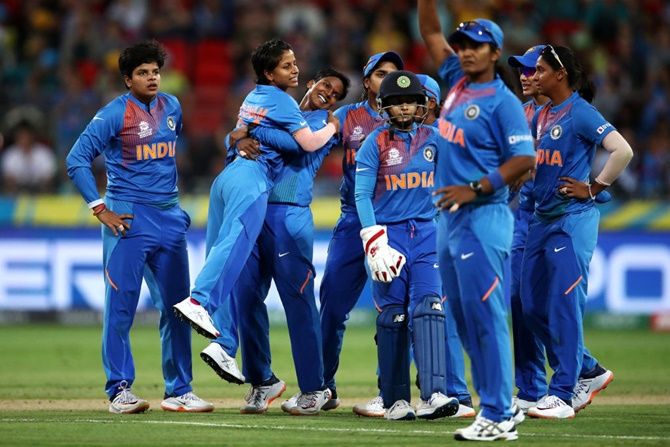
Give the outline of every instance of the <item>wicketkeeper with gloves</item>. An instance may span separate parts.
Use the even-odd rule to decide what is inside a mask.
[[[373,281],[373,299],[378,312],[376,333],[381,394],[386,411],[385,418],[392,420],[421,418],[432,419],[453,415],[458,409],[458,400],[446,396],[446,364],[445,325],[436,244],[435,208],[432,202],[434,166],[439,135],[436,128],[421,124],[425,117],[427,100],[416,74],[406,71],[396,71],[387,75],[381,85],[377,101],[381,115],[387,117],[387,123],[373,131],[365,140],[356,157],[355,195],[357,211],[363,228],[360,232],[370,276]],[[411,336],[421,392],[421,401],[415,410],[410,404],[409,346]]]

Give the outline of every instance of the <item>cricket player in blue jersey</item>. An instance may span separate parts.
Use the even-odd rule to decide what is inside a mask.
[[[174,306],[175,312],[199,333],[207,338],[215,338],[221,335],[213,323],[210,316],[220,306],[229,306],[228,299],[240,273],[255,244],[264,220],[269,192],[282,165],[281,155],[276,149],[261,145],[261,154],[255,161],[238,157],[217,176],[211,187],[206,240],[206,261],[196,280],[190,296]],[[298,86],[299,71],[293,50],[289,44],[276,38],[260,45],[254,50],[251,59],[257,79],[257,87],[246,96],[239,113],[239,124],[282,129],[290,132],[304,151],[312,152],[322,147],[338,130],[338,120],[329,115],[327,125],[315,132],[311,131],[296,102],[285,90]]]
[[[179,102],[174,96],[159,92],[162,68],[166,53],[156,41],[137,44],[126,49],[120,54],[119,67],[128,93],[121,95],[99,110],[74,144],[66,159],[68,174],[95,215],[102,224],[103,264],[105,279],[105,307],[103,324],[102,357],[107,380],[105,389],[110,400],[109,411],[113,413],[139,413],[149,409],[149,402],[134,395],[131,388],[135,380],[135,371],[129,335],[139,298],[142,279],[146,280],[154,303],[160,312],[160,330],[165,397],[160,406],[167,411],[210,412],[214,406],[192,393],[191,336],[189,327],[178,320],[171,309],[189,290],[189,270],[185,235],[191,219],[178,205],[176,143],[182,127],[182,114]],[[100,154],[104,154],[107,173],[107,190],[104,200],[100,198],[91,168],[92,161]]]
[[[521,300],[521,269],[529,223],[534,212],[535,203],[532,194],[534,172],[521,178],[522,183],[518,192],[518,206],[515,212],[514,231],[511,256],[511,303],[515,373],[515,383],[518,389],[515,403],[525,413],[547,394],[547,386],[545,366],[545,347],[537,336],[532,332],[523,315]],[[508,64],[518,70],[523,95],[530,98],[523,106],[529,126],[537,110],[550,99],[539,93],[538,87],[533,81],[536,63],[545,45],[537,45],[530,48],[522,55],[508,57]],[[583,373],[588,376],[596,363],[590,355],[588,349],[584,348]],[[603,203],[612,199],[608,191],[602,191],[596,196],[595,203]]]
[[[381,84],[378,96],[379,111],[388,117],[389,124],[375,129],[366,139],[356,156],[356,205],[362,228],[360,233],[373,285],[373,300],[378,311],[376,335],[380,389],[386,411],[385,416],[388,420],[434,419],[454,415],[459,409],[458,399],[446,396],[446,365],[445,323],[435,242],[435,209],[432,203],[435,158],[439,137],[437,128],[416,123],[417,117],[426,117],[427,101],[420,80],[413,73],[401,70],[388,74]],[[421,399],[416,411],[410,404],[409,350],[410,336],[417,368]]]
[[[313,239],[313,220],[309,206],[312,200],[312,189],[314,176],[337,139],[333,138],[321,149],[310,154],[300,151],[294,139],[286,132],[258,127],[253,132],[253,136],[266,145],[295,153],[284,155],[285,163],[271,192],[264,225],[255,247],[234,289],[232,300],[236,306],[237,324],[241,340],[244,374],[253,387],[246,397],[246,405],[240,409],[244,414],[265,412],[269,404],[285,390],[285,384],[272,373],[267,310],[264,303],[272,278],[276,285],[286,313],[294,361],[300,392],[282,404],[282,410],[297,415],[315,415],[327,404],[326,410],[336,408],[335,402],[330,401],[330,392],[324,385],[319,317],[314,294],[314,269],[312,263]],[[308,90],[300,104],[308,123],[315,130],[323,127],[328,120],[328,111],[348,92],[349,78],[333,69],[319,71],[307,84]],[[218,372],[226,367],[216,363],[216,350],[225,348],[217,339],[200,354]],[[212,317],[217,327],[223,326],[226,319],[219,309]],[[237,143],[238,152],[245,151],[242,140]],[[251,154],[253,148],[245,150]]]
[[[354,195],[355,161],[356,153],[371,131],[383,124],[385,120],[378,114],[376,100],[380,85],[386,75],[403,67],[403,61],[397,53],[391,51],[375,54],[368,60],[363,69],[364,101],[344,106],[335,111],[335,115],[341,123],[340,143],[344,152],[342,163],[343,171],[343,179],[340,187],[341,215],[333,231],[333,235],[329,246],[324,275],[320,289],[320,310],[323,350],[324,378],[326,385],[332,392],[332,399],[338,400],[335,377],[339,364],[339,359],[346,327],[345,323],[359,298],[368,278],[365,268],[365,255],[360,245],[360,222],[356,211]],[[381,397],[377,396],[367,403],[354,405],[353,411],[361,416],[376,417],[384,417],[384,409]]]
[[[475,417],[476,414],[473,407],[471,396],[467,388],[465,377],[465,367],[463,355],[463,349],[454,318],[449,306],[444,307],[446,329],[447,351],[447,395],[451,397],[457,397],[459,401],[459,409],[452,417],[460,417],[464,418]],[[441,103],[441,90],[436,80],[426,74],[417,74],[428,100],[427,113],[423,124],[438,127],[438,121]],[[440,218],[438,212],[435,218]],[[444,297],[446,292],[442,291]]]
[[[510,254],[513,218],[507,203],[508,195],[507,184],[512,183],[534,166],[534,147],[521,104],[496,72],[496,64],[500,57],[503,43],[503,31],[492,21],[484,19],[463,23],[446,40],[437,17],[435,0],[419,0],[419,25],[422,36],[433,59],[440,64],[439,73],[450,89],[443,106],[439,121],[440,142],[436,168],[437,206],[444,211],[439,219],[438,238],[439,263],[444,289],[458,326],[459,335],[471,360],[474,386],[480,396],[481,410],[471,426],[456,430],[455,439],[481,441],[518,439],[516,424],[523,420],[523,412],[512,410],[512,364],[503,281],[504,264]]]
[[[597,240],[599,213],[594,203],[597,194],[611,184],[626,167],[633,155],[632,149],[618,131],[590,104],[595,92],[570,48],[547,45],[540,54],[533,79],[542,94],[550,98],[550,102],[536,113],[531,126],[537,142],[537,169],[532,194],[535,200],[535,212],[529,226],[521,277],[521,293],[523,313],[533,331],[546,346],[550,365],[554,371],[547,396],[527,412],[532,417],[559,419],[574,417],[575,411],[588,405],[593,397],[613,380],[612,372],[604,369],[589,355],[592,364],[590,372],[584,373],[584,346],[582,321],[587,291],[589,263]],[[591,165],[597,145],[602,145],[611,155],[592,185],[590,181]]]

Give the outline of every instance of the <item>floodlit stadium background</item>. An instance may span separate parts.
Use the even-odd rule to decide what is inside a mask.
[[[155,37],[167,47],[170,58],[163,72],[162,89],[178,96],[183,105],[185,129],[177,147],[183,205],[195,222],[189,234],[192,279],[204,261],[204,225],[207,213],[207,193],[212,179],[223,167],[222,137],[233,125],[241,99],[254,86],[249,54],[259,42],[278,35],[293,44],[301,71],[301,86],[320,68],[330,65],[348,74],[354,83],[346,103],[359,99],[362,67],[369,54],[391,49],[401,52],[409,70],[436,75],[418,34],[415,1],[352,0],[348,1],[254,1],[196,0],[132,1],[6,0],[0,4],[0,131],[5,139],[0,153],[0,167],[12,146],[17,125],[28,122],[36,131],[37,140],[48,148],[52,156],[42,162],[48,178],[32,184],[0,168],[0,321],[11,320],[26,311],[100,310],[103,298],[100,236],[93,218],[65,175],[63,160],[72,143],[100,106],[124,91],[116,64],[120,49],[143,38]],[[505,32],[505,55],[520,54],[530,45],[547,42],[572,46],[589,70],[597,87],[596,106],[632,144],[636,158],[612,189],[616,200],[600,207],[602,215],[600,239],[591,268],[589,312],[610,314],[607,324],[646,325],[650,316],[670,312],[670,43],[670,4],[663,1],[590,1],[458,0],[440,4],[444,31],[452,29],[461,21],[483,16],[496,20]],[[342,153],[336,150],[327,159],[316,180],[314,212],[318,231],[314,260],[319,284],[331,228],[339,214],[338,190]],[[103,162],[96,166],[101,190],[104,186]],[[367,291],[358,308],[372,308]],[[598,153],[595,171],[603,165],[602,153]],[[269,302],[272,307],[281,306],[273,293]],[[140,308],[151,308],[146,293]]]

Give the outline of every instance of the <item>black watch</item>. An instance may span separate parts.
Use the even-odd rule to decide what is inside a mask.
[[[469,183],[469,188],[475,192],[477,196],[482,196],[483,194],[483,187],[479,181],[473,181]]]

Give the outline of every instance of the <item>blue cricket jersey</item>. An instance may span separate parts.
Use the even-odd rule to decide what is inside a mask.
[[[498,169],[505,161],[514,156],[535,156],[533,140],[520,102],[499,77],[487,83],[469,83],[461,70],[457,56],[453,55],[446,59],[438,72],[450,88],[441,111],[438,127],[442,137],[437,158],[436,186],[463,185],[482,178]],[[491,195],[478,197],[474,203],[507,203],[508,188],[504,186]]]
[[[247,95],[240,108],[238,118],[238,124],[244,124],[252,127],[257,126],[285,130],[292,134],[307,126],[307,122],[303,116],[296,101],[284,91],[273,85],[263,85],[259,84]],[[255,160],[264,167],[271,184],[275,179],[282,165],[282,157],[276,148],[261,145],[261,155]]]
[[[253,137],[266,146],[283,151],[284,165],[278,174],[269,198],[269,203],[282,203],[303,206],[309,206],[313,198],[313,189],[314,179],[319,168],[337,140],[334,135],[323,147],[314,152],[303,152],[293,137],[287,132],[259,127],[253,130]],[[304,117],[313,132],[327,126],[328,114],[327,110],[317,110],[303,113]]]
[[[344,152],[342,164],[343,178],[340,188],[341,212],[356,213],[355,194],[355,176],[356,154],[366,137],[375,129],[385,123],[384,119],[377,111],[371,108],[367,100],[357,103],[343,106],[334,112],[341,124],[341,142]]]
[[[533,134],[537,140],[537,170],[532,194],[535,200],[535,212],[539,217],[550,219],[568,213],[579,212],[595,206],[593,200],[581,200],[564,196],[558,192],[558,186],[562,183],[558,177],[570,177],[580,181],[588,182],[592,163],[596,148],[608,134],[616,129],[597,110],[574,91],[571,96],[559,105],[547,104],[538,111],[533,119]]]
[[[388,224],[411,220],[433,221],[436,212],[432,200],[434,181],[435,159],[439,137],[436,127],[420,125],[408,132],[392,131],[389,125],[384,125],[371,133],[358,151],[356,158],[356,192],[359,216],[363,227],[368,227],[377,223]]]
[[[87,203],[91,204],[100,200],[99,194],[91,168],[92,161],[100,154],[104,154],[107,176],[107,197],[117,200],[166,206],[178,203],[176,155],[176,142],[182,126],[182,114],[180,104],[175,96],[159,92],[149,105],[143,103],[129,92],[116,98],[99,110],[74,144],[65,160],[68,174]]]
[[[535,204],[532,195],[532,189],[535,181],[531,178],[523,184],[518,193],[518,208],[529,211],[533,211]],[[530,127],[532,124],[532,120],[538,109],[543,106],[537,104],[533,99],[523,104],[524,115]]]

